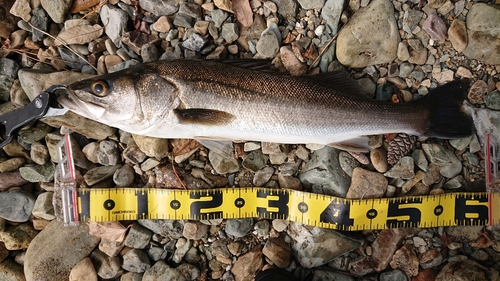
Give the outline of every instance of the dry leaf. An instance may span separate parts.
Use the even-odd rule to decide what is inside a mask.
[[[198,149],[202,145],[193,139],[176,139],[171,142],[171,143],[173,147],[173,155],[176,156],[183,155],[191,152],[194,150]]]
[[[234,12],[236,15],[238,21],[245,27],[250,27],[253,23],[253,12],[250,6],[249,0],[233,0],[232,3],[232,8]]]
[[[125,235],[127,230],[128,229],[118,222],[100,222],[102,223],[91,222],[89,225],[89,234],[93,236],[112,241],[120,242],[124,241]]]
[[[214,0],[214,3],[217,8],[218,6],[218,8],[228,12],[233,13],[232,4],[232,0]]]
[[[55,45],[58,46],[65,44],[83,44],[88,43],[95,39],[99,38],[103,32],[103,27],[97,24],[93,25],[78,25],[71,28],[67,30],[62,31],[57,37],[55,41]]]
[[[90,8],[100,3],[100,0],[75,0],[72,5],[69,11],[69,13],[76,13]]]

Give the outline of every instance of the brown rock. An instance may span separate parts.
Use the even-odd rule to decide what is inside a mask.
[[[293,51],[291,45],[286,45],[288,46],[283,46],[280,48],[280,52],[281,60],[283,64],[289,73],[293,76],[301,76],[307,73],[307,65],[299,60]]]
[[[454,19],[450,26],[448,30],[448,38],[457,52],[462,52],[467,46],[468,41],[467,36],[467,30],[466,26],[464,22],[458,19]]]
[[[466,242],[471,243],[469,242],[476,241],[481,235],[481,231],[483,228],[483,226],[457,226],[455,227],[446,227],[445,230],[448,238],[453,242]]]
[[[24,281],[26,280],[24,276],[23,267],[17,263],[9,259],[0,262],[0,280],[17,281]]]
[[[398,268],[402,270],[406,274],[408,278],[418,275],[419,262],[418,258],[413,248],[410,244],[404,244],[400,249],[396,251],[394,255],[390,264],[393,269],[397,269]]]
[[[249,281],[253,280],[254,275],[262,268],[263,263],[261,247],[262,246],[258,245],[251,249],[245,254],[239,257],[232,267],[231,271],[234,275],[236,281]]]
[[[172,24],[168,18],[169,17],[163,16],[162,16],[152,25],[153,29],[159,32],[163,32],[164,33],[169,32],[172,27]],[[208,24],[207,27],[208,29]],[[203,33],[202,35],[204,35]]]
[[[231,13],[233,13],[232,4],[232,0],[215,0],[214,2],[215,6],[219,8],[220,9],[227,11]]]
[[[471,87],[468,94],[468,98],[471,103],[476,104],[483,104],[484,102],[484,98],[486,94],[488,91],[488,87],[487,83],[482,80],[477,80]]]
[[[419,182],[424,178],[425,174],[423,171],[419,170],[415,175],[413,178],[408,181],[402,186],[402,190],[403,194],[406,194],[411,189]]]
[[[12,172],[0,173],[0,191],[4,191],[12,187],[15,187],[23,185],[29,182],[23,178],[22,177],[19,171],[14,171],[16,172]]]
[[[98,279],[96,271],[94,267],[90,258],[86,257],[75,265],[71,270],[69,277],[69,281],[97,281]]]
[[[141,49],[143,45],[147,44],[151,44],[153,45],[157,43],[161,40],[158,36],[144,33],[138,30],[134,30],[136,31],[129,32],[123,35],[122,38],[122,42],[128,46],[136,53],[139,55],[141,54]]]
[[[390,261],[392,256],[396,251],[404,237],[404,236],[394,229],[386,229],[381,231],[379,235],[375,240],[372,245],[372,256],[373,268],[378,272],[382,271],[386,268]]]
[[[262,251],[263,254],[279,268],[285,268],[289,266],[291,258],[291,249],[289,245],[283,240],[279,238],[270,238],[266,243]]]
[[[278,179],[280,187],[280,188],[285,189],[299,190],[298,191],[302,190],[302,185],[299,179],[292,176],[284,175],[281,173],[278,174]]]
[[[483,266],[472,260],[463,260],[465,261],[451,262],[444,266],[437,276],[435,281],[446,281],[450,280],[457,281],[466,281],[473,280],[478,281],[497,280],[498,275],[498,271],[493,268],[487,268]]]
[[[436,276],[436,274],[433,269],[430,268],[426,269],[420,270],[418,274],[411,279],[411,281],[431,281],[435,280]]]
[[[388,167],[387,154],[386,150],[381,147],[376,148],[370,151],[370,160],[376,170],[381,173],[385,173],[387,171]]]
[[[24,223],[7,230],[0,233],[0,239],[5,243],[5,247],[9,250],[18,250],[27,249],[32,241],[38,233],[33,227],[31,223]]]
[[[376,198],[380,198],[385,194],[388,184],[387,180],[382,174],[366,170],[359,167],[355,167],[353,171],[351,184],[345,198],[357,199]]]
[[[183,230],[183,236],[188,239],[192,239],[196,240],[201,239],[207,236],[209,226],[201,223],[200,221],[189,221],[185,223]]]

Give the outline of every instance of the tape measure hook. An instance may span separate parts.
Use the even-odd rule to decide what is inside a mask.
[[[70,139],[69,134],[65,134],[62,140],[57,145],[57,152],[60,171],[60,176],[59,183],[62,194],[62,208],[64,224],[67,226],[79,225],[78,205],[77,196],[75,171]]]

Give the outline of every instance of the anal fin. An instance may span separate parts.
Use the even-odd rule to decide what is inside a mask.
[[[330,146],[343,150],[354,152],[367,152],[371,150],[372,148],[369,144],[369,137],[365,136],[360,136],[355,138],[346,140],[339,142],[329,144],[329,147]]]
[[[234,156],[234,153],[233,142],[229,140],[217,140],[206,138],[201,137],[197,137],[194,139],[200,143],[200,144],[224,157],[228,158]]]

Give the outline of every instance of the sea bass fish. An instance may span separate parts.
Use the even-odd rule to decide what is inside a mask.
[[[204,60],[178,60],[147,63],[121,71],[81,81],[68,86],[67,94],[59,98],[59,104],[80,115],[134,134],[163,138],[190,138],[202,140],[262,141],[266,142],[304,144],[310,143],[328,145],[355,151],[369,150],[367,135],[398,133],[441,138],[458,138],[470,135],[472,131],[471,118],[461,110],[469,84],[468,80],[457,80],[436,88],[423,98],[407,103],[387,103],[363,97],[361,88],[358,83],[343,72],[335,72],[296,77],[238,66],[238,64]]]

